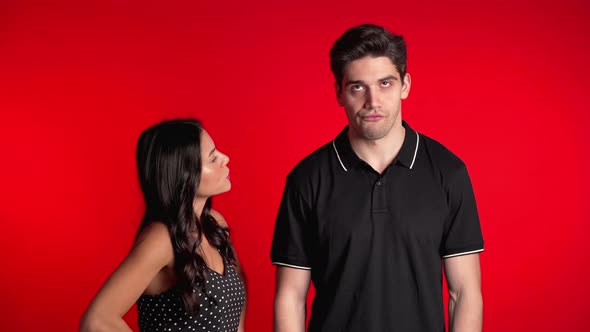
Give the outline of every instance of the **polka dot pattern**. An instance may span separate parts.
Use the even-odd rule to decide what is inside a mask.
[[[155,295],[142,295],[137,302],[140,332],[171,331],[182,332],[199,331],[203,332],[208,331],[233,332],[238,331],[241,313],[245,298],[245,291],[243,283],[232,265],[225,261],[226,270],[224,275],[218,273],[211,269],[207,269],[205,290],[206,294],[202,293],[200,289],[194,289],[198,294],[200,310],[196,315],[192,316],[186,313],[178,290],[173,288],[163,293]]]

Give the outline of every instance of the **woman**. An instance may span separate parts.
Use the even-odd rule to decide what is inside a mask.
[[[245,300],[245,292],[238,261],[229,238],[229,229],[223,217],[211,207],[211,197],[229,190],[231,186],[228,166],[229,158],[214,147],[214,142],[198,121],[190,119],[162,122],[149,128],[142,133],[137,144],[137,165],[140,182],[146,206],[146,212],[139,228],[133,248],[119,267],[115,270],[90,304],[81,321],[80,331],[130,331],[122,317],[136,301],[138,306],[140,331],[243,331]]]

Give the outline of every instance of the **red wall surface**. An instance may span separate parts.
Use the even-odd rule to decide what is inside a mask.
[[[477,198],[486,245],[482,258],[485,331],[588,331],[590,306],[590,207],[588,83],[590,79],[590,5],[584,1],[454,1],[446,4],[436,1],[298,1],[288,5],[281,1],[98,1],[36,2],[3,0],[0,4],[0,219],[3,225],[0,234],[0,329],[6,331],[74,331],[87,304],[110,273],[128,252],[143,209],[134,163],[135,142],[141,130],[162,119],[187,116],[201,118],[219,148],[231,157],[233,190],[216,198],[213,205],[226,217],[232,229],[234,242],[249,278],[248,331],[271,331],[274,272],[269,253],[275,218],[286,174],[300,159],[335,136],[347,122],[343,111],[336,103],[327,54],[334,40],[350,26],[367,22],[379,23],[406,36],[413,90],[403,105],[403,117],[417,130],[442,142],[467,162]],[[125,318],[136,329],[135,308]]]

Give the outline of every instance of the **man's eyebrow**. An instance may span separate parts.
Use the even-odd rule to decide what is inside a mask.
[[[346,83],[345,86],[354,85],[366,85],[366,83],[362,80],[351,80]],[[398,78],[393,75],[388,75],[388,76],[381,78],[378,81],[380,82],[390,80],[398,80]]]
[[[353,81],[348,81],[345,85],[345,86],[354,85],[365,85],[365,82],[362,80],[357,80]]]
[[[398,78],[393,75],[388,75],[390,76],[387,76],[383,78],[379,79],[379,81],[394,80],[398,80]]]
[[[215,152],[216,148],[214,147],[210,152],[208,156],[210,156]]]

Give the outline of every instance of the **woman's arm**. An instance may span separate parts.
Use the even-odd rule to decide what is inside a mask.
[[[155,222],[151,224],[142,232],[130,253],[110,276],[91,302],[80,322],[80,332],[120,331],[132,331],[122,318],[141,295],[160,270],[166,266],[173,266],[174,260],[174,253],[168,230],[164,224]]]

